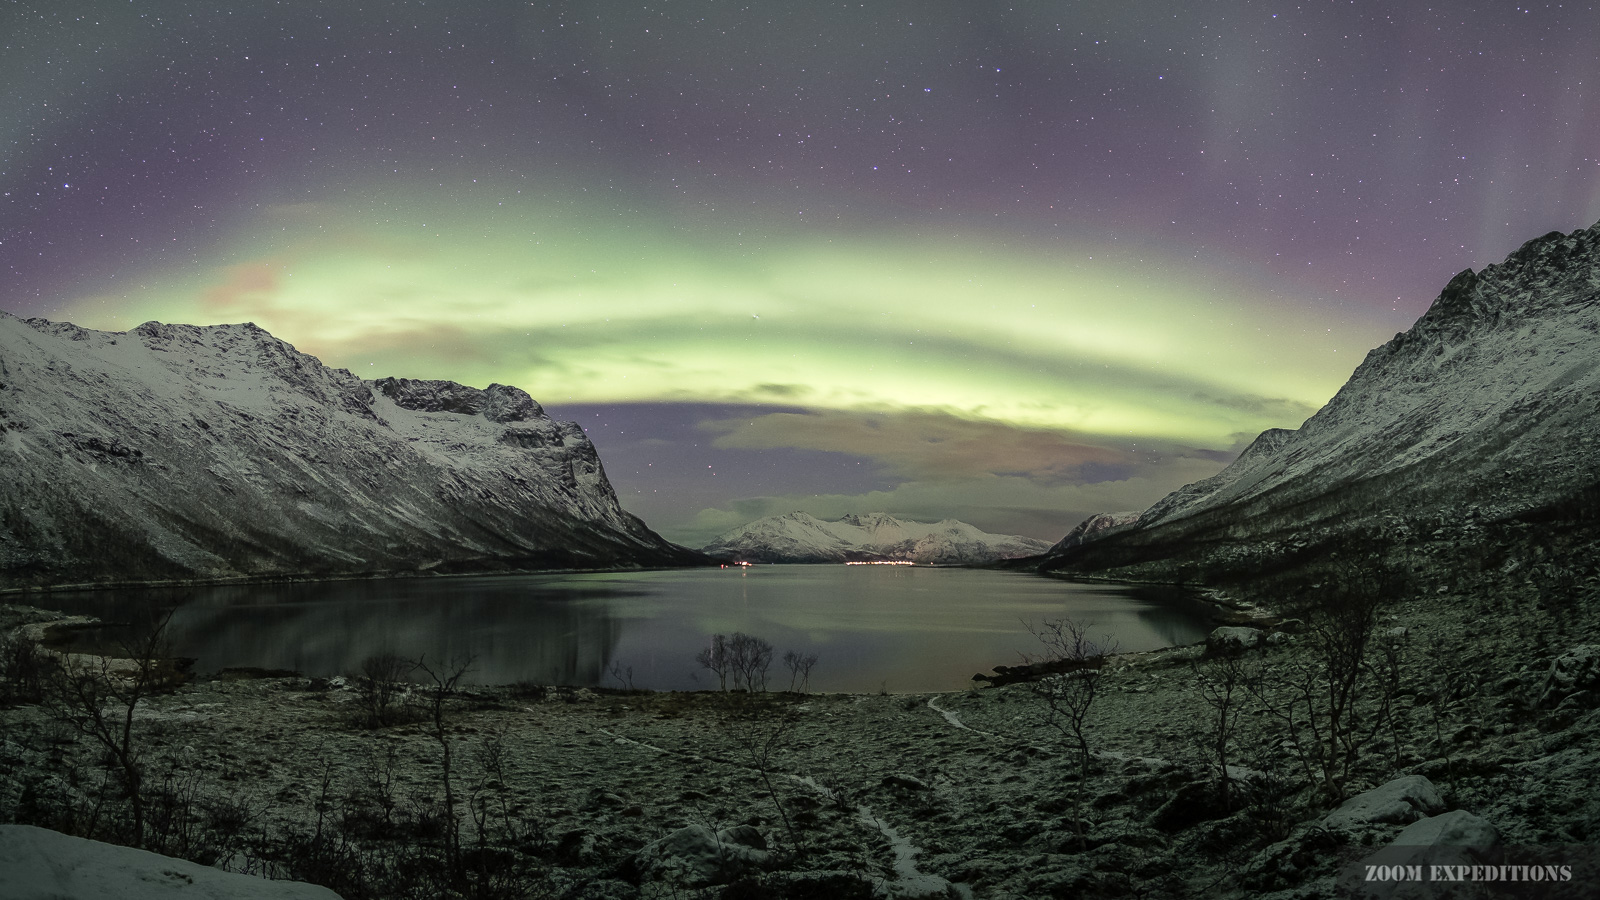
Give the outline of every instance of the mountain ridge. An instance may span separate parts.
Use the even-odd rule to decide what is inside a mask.
[[[1566,234],[1555,232],[1525,243],[1501,263],[1456,274],[1412,327],[1371,351],[1330,401],[1299,428],[1266,430],[1222,473],[1176,490],[1141,513],[1136,522],[1048,556],[1041,569],[1137,579],[1237,584],[1345,546],[1405,556],[1394,564],[1427,578],[1449,579],[1456,563],[1472,571],[1526,564],[1525,556],[1543,557],[1518,530],[1533,519],[1548,520],[1582,544],[1594,526],[1580,511],[1600,483],[1600,230],[1600,225]],[[1495,547],[1485,555],[1448,548]]]
[[[252,324],[197,326],[147,322],[127,332],[107,332],[0,312],[0,458],[6,461],[8,485],[0,497],[0,591],[78,585],[339,577],[693,564],[705,559],[665,541],[620,506],[591,443],[576,424],[554,422],[523,390],[498,384],[481,390],[448,382],[387,378],[369,382],[324,364]]]

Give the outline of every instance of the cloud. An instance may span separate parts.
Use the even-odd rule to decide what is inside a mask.
[[[704,422],[701,427],[718,435],[711,444],[720,449],[755,449],[795,448],[849,454],[872,458],[887,471],[912,479],[939,480],[968,478],[979,475],[1016,474],[1051,480],[1086,480],[1082,474],[1091,467],[1131,467],[1136,461],[1130,453],[1051,431],[1015,427],[1002,422],[963,419],[947,413],[915,410],[877,413],[834,410],[816,410],[799,413],[788,412]]]
[[[280,265],[265,261],[260,261],[224,267],[220,272],[223,278],[221,283],[204,290],[199,299],[200,305],[205,309],[223,314],[237,311],[248,312],[274,309],[273,296],[281,286]]]

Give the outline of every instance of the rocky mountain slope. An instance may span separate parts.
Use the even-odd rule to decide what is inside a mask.
[[[1555,232],[1527,243],[1500,264],[1458,274],[1412,328],[1371,352],[1336,396],[1297,430],[1268,430],[1220,474],[1177,490],[1142,513],[1133,525],[1105,531],[1101,538],[1055,549],[1044,569],[1161,580],[1241,583],[1299,569],[1339,551],[1387,558],[1408,576],[1446,582],[1493,572],[1505,575],[1561,563],[1568,579],[1586,576],[1567,565],[1579,557],[1594,560],[1596,501],[1600,499],[1600,225],[1566,235]]]
[[[1084,543],[1104,537],[1110,530],[1122,528],[1136,524],[1141,514],[1138,510],[1113,513],[1104,513],[1091,516],[1075,527],[1060,541],[1050,547],[1046,554],[1056,556]]]
[[[325,365],[251,324],[202,327],[148,323],[123,334],[0,315],[0,590],[68,584],[681,564],[700,557],[659,538],[619,505],[593,447],[576,423],[555,423],[524,391],[499,384],[482,390],[447,382],[387,378],[373,382]]]
[[[767,563],[810,563],[885,560],[902,560],[928,564],[980,564],[1002,559],[1035,555],[1049,548],[1047,543],[1026,537],[988,534],[969,524],[948,519],[932,524],[897,519],[884,514],[850,515],[834,521],[819,520],[801,511],[760,519],[726,533],[703,548],[703,552],[720,557]]]

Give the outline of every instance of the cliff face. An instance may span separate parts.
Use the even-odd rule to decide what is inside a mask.
[[[329,367],[251,324],[205,327],[148,323],[122,334],[0,315],[0,589],[91,583],[679,564],[698,557],[663,540],[620,507],[593,447],[576,424],[553,422],[525,392],[500,384],[481,390],[451,383],[387,378],[371,383]]]
[[[850,515],[833,521],[819,520],[801,511],[759,519],[724,534],[702,549],[706,553],[726,558],[765,563],[814,563],[881,560],[900,560],[928,564],[961,565],[982,564],[1002,559],[1035,555],[1047,549],[1047,543],[1026,537],[988,534],[969,524],[949,519],[934,524],[900,520],[884,514]]]
[[[1238,581],[1335,547],[1375,542],[1388,547],[1434,543],[1459,547],[1502,545],[1524,527],[1591,533],[1593,502],[1600,487],[1600,225],[1568,235],[1553,233],[1526,244],[1500,264],[1458,274],[1414,327],[1371,352],[1336,396],[1297,431],[1269,430],[1219,475],[1181,488],[1143,512],[1135,524],[1051,554],[1046,569],[1168,580]],[[1516,550],[1506,550],[1494,564],[1517,567]]]

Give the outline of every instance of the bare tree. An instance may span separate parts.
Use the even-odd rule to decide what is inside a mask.
[[[701,650],[696,657],[696,663],[717,675],[719,690],[727,691],[727,678],[731,668],[731,659],[728,649],[726,636],[720,634],[713,634],[709,646]]]
[[[737,631],[729,640],[727,645],[735,690],[741,687],[750,692],[762,692],[766,690],[767,674],[773,657],[774,649],[770,643],[760,638]]]
[[[126,658],[68,656],[47,681],[44,697],[47,713],[102,747],[109,767],[117,781],[121,796],[127,803],[131,819],[129,840],[134,847],[144,847],[146,810],[144,800],[145,763],[134,725],[135,713],[140,702],[176,679],[164,634],[173,612],[169,610],[144,630],[144,634],[124,640],[121,647]],[[98,824],[98,809],[91,815],[87,830],[92,836]]]
[[[1202,744],[1211,763],[1215,765],[1219,779],[1221,804],[1226,813],[1233,810],[1232,779],[1229,772],[1233,737],[1246,697],[1245,683],[1255,674],[1256,668],[1238,654],[1225,654],[1204,661],[1191,663],[1197,689],[1202,699],[1212,709],[1212,716]]]
[[[774,758],[775,752],[786,746],[789,732],[796,720],[794,712],[785,704],[781,705],[773,696],[759,697],[751,693],[735,693],[728,697],[724,720],[725,732],[748,766],[757,772],[774,804],[796,853],[803,855],[805,848],[773,782]]]
[[[633,668],[632,666],[625,666],[619,661],[613,661],[608,667],[607,671],[610,676],[615,679],[620,687],[629,691],[635,690]]]
[[[461,872],[460,822],[456,807],[457,803],[453,779],[453,759],[451,742],[448,734],[446,717],[447,701],[457,694],[462,680],[470,669],[473,659],[470,655],[463,659],[453,660],[449,665],[428,663],[425,657],[417,661],[416,668],[421,670],[428,680],[425,686],[429,717],[427,724],[430,734],[440,747],[441,783],[444,792],[442,809],[444,850],[447,864],[452,874]]]
[[[1027,661],[1050,673],[1032,683],[1032,693],[1043,711],[1042,724],[1058,732],[1070,747],[1077,761],[1077,782],[1072,793],[1074,827],[1081,845],[1086,846],[1086,832],[1082,810],[1090,770],[1091,752],[1088,734],[1088,715],[1101,690],[1101,670],[1108,655],[1115,651],[1115,644],[1097,642],[1090,637],[1090,625],[1067,619],[1045,621],[1039,629],[1030,629],[1046,650]]]
[[[805,692],[808,688],[810,672],[819,659],[816,654],[801,654],[793,650],[788,650],[782,659],[791,672],[791,679],[789,690],[793,693],[798,688],[799,692]]]
[[[1398,692],[1398,656],[1387,655],[1376,665],[1369,658],[1380,613],[1394,588],[1375,561],[1339,564],[1325,587],[1318,587],[1299,616],[1308,623],[1304,637],[1311,650],[1309,658],[1261,668],[1263,678],[1245,681],[1246,689],[1285,731],[1294,757],[1309,784],[1316,785],[1330,803],[1345,800],[1346,784],[1372,738],[1389,722],[1388,715],[1393,696]]]

